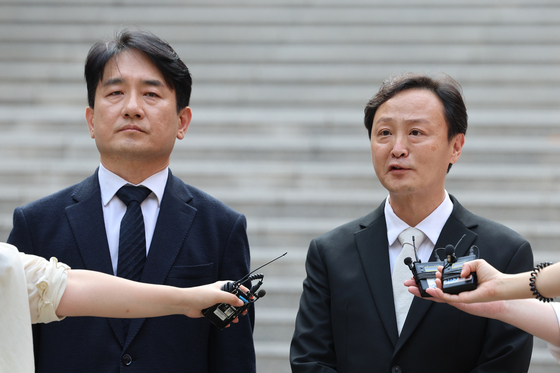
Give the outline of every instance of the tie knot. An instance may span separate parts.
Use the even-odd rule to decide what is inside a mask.
[[[413,246],[413,242],[412,237],[414,237],[414,244],[417,250],[424,240],[425,236],[423,232],[417,228],[409,227],[400,233],[398,237],[399,241],[403,247],[407,244]]]
[[[125,185],[119,189],[116,193],[117,197],[127,206],[129,205],[131,201],[136,201],[140,204],[146,199],[151,192],[151,190],[143,186],[139,186]]]

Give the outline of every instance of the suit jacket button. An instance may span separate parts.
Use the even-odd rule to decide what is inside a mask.
[[[132,357],[128,354],[124,354],[121,359],[122,363],[126,366],[127,366],[131,365],[132,361]]]
[[[393,366],[391,370],[392,373],[402,373],[402,368],[399,366]]]

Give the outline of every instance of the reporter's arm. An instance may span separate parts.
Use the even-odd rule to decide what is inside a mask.
[[[475,260],[464,265],[461,276],[466,277],[472,272],[477,272],[479,279],[479,285],[488,282],[493,282],[494,291],[492,300],[505,299],[514,299],[535,298],[529,284],[531,276],[531,272],[525,272],[513,275],[503,274],[496,270],[484,260]],[[537,272],[535,284],[538,291],[543,297],[550,298],[554,298],[560,296],[560,262],[547,267]],[[489,271],[492,271],[492,276],[488,276]]]
[[[219,290],[224,282],[217,282],[213,284],[190,288],[178,288],[169,286],[148,284],[135,282],[98,272],[83,270],[68,270],[68,283],[55,313],[60,317],[69,316],[90,316],[124,318],[130,318],[153,317],[176,314],[183,314],[190,317],[202,317],[201,310],[217,303],[228,303],[238,306],[242,305],[242,301],[233,294]]]
[[[510,300],[468,304],[466,303],[448,303],[451,305],[463,311],[476,316],[498,320],[514,326],[547,342],[556,346],[560,346],[560,328],[556,312],[551,304],[541,302],[535,299],[518,299]]]
[[[541,270],[538,274],[536,278],[536,287],[539,292],[543,297],[550,298],[560,297],[560,262],[552,265]]]
[[[541,302],[535,299],[517,299],[513,300],[502,301],[503,305],[501,312],[493,315],[485,315],[485,317],[493,318],[515,326],[547,342],[556,346],[560,346],[560,328],[555,310],[551,304]],[[478,304],[473,304],[465,306],[478,306]],[[484,306],[484,304],[479,305]]]
[[[169,286],[139,283],[99,272],[83,270],[72,270],[66,265],[52,258],[48,261],[41,257],[19,253],[24,269],[27,285],[31,319],[33,323],[46,323],[59,320],[67,316],[89,316],[127,318],[151,317],[175,314],[184,314],[190,317],[202,317],[201,310],[221,302],[240,306],[242,302],[232,294],[219,290],[223,282],[190,288],[177,288]],[[17,251],[14,246],[4,245],[12,250]]]

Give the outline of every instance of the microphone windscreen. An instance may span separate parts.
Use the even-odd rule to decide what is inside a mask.
[[[260,298],[264,297],[266,295],[266,291],[263,289],[262,289],[258,291],[256,295]]]
[[[412,259],[410,257],[406,257],[404,260],[404,264],[408,266],[412,263]]]
[[[450,256],[454,255],[455,251],[455,249],[452,244],[448,244],[445,249],[445,254],[446,256]]]

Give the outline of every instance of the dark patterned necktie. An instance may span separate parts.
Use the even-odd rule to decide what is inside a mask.
[[[118,256],[117,276],[136,281],[140,281],[146,258],[146,250],[145,229],[143,217],[141,208],[141,204],[151,192],[148,188],[140,186],[124,185],[116,194],[119,199],[127,206],[126,212],[121,222],[120,229]]]

